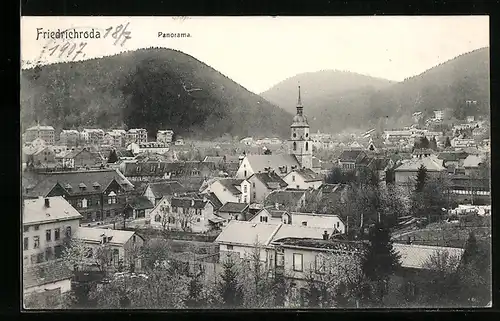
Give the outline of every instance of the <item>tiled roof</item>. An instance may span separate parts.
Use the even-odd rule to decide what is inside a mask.
[[[279,210],[267,209],[268,212],[272,218],[278,218],[282,219],[281,218],[283,214],[288,213],[287,211]]]
[[[275,241],[286,238],[290,237],[297,238],[322,239],[325,231],[330,235],[334,232],[334,228],[312,227],[297,225],[282,224],[280,228],[274,236],[272,240]]]
[[[171,206],[175,207],[184,208],[190,208],[203,209],[209,201],[205,201],[196,197],[175,197],[171,199]]]
[[[463,167],[468,168],[473,168],[478,167],[483,161],[484,163],[484,158],[479,156],[473,155],[468,155],[465,159],[463,163]]]
[[[219,210],[222,206],[223,205],[222,203],[213,192],[210,193],[202,195],[205,196],[213,205],[215,211]]]
[[[401,255],[400,262],[401,260],[401,266],[407,268],[426,269],[426,262],[434,255],[435,255],[441,251],[445,251],[454,256],[462,257],[464,249],[460,248],[444,247],[431,246],[402,244],[394,243],[393,247],[396,252]]]
[[[439,153],[438,158],[439,159],[446,161],[458,161],[467,158],[468,154],[464,152],[460,151],[462,152],[445,152]]]
[[[48,284],[67,279],[71,279],[73,274],[71,270],[63,260],[54,260],[34,265],[23,269],[23,289],[29,289],[29,288],[43,285]]]
[[[305,182],[320,181],[322,180],[322,177],[310,169],[308,168],[304,168],[302,169],[296,170],[296,173],[299,175],[303,177]]]
[[[234,195],[238,195],[242,193],[241,192],[239,188],[244,179],[236,179],[230,178],[226,178],[224,179],[220,179],[218,180],[221,185],[222,185],[230,192]]]
[[[404,163],[395,169],[395,171],[418,171],[418,168],[422,165],[426,166],[427,171],[444,171],[445,169],[440,163],[438,159],[434,157],[426,157],[422,158],[418,158],[412,159]]]
[[[249,205],[246,203],[227,202],[221,207],[220,207],[218,211],[220,212],[235,213],[240,213],[244,211],[248,208]]]
[[[70,194],[95,193],[92,187],[94,182],[98,182],[101,187],[101,191],[105,189],[114,179],[126,189],[133,189],[133,185],[117,170],[111,170],[107,169],[105,170],[93,170],[79,171],[57,172],[46,173],[40,175],[40,181],[29,193],[30,196],[44,196],[52,190],[54,186],[58,183]],[[83,183],[87,187],[87,191],[85,192],[80,191],[78,186]],[[71,191],[67,189],[68,185],[72,187]]]
[[[50,221],[55,220],[64,220],[81,219],[82,217],[80,213],[65,199],[61,196],[54,197],[49,197],[49,208],[45,207],[45,198],[40,197],[35,199],[28,199],[24,200],[24,207],[22,221],[24,225]]]
[[[135,197],[130,201],[128,203],[131,207],[138,210],[143,209],[152,209],[154,206],[149,200],[147,197],[143,196],[139,196]]]
[[[300,165],[295,155],[287,154],[256,155],[251,154],[246,156],[247,159],[251,167],[255,173],[263,172],[269,167],[278,173],[283,172],[279,169],[282,168],[284,172],[284,165],[286,168],[286,172],[292,171],[292,167],[300,168]]]
[[[135,233],[134,231],[129,231],[109,229],[84,227],[79,227],[74,234],[73,238],[84,241],[93,242],[101,242],[103,237],[111,237],[111,240],[108,240],[109,244],[115,244],[122,245],[126,243]]]
[[[265,206],[273,206],[277,203],[284,206],[297,206],[301,197],[307,192],[299,190],[287,190],[285,191],[274,191],[269,194],[266,198],[264,202]]]
[[[156,198],[161,198],[165,196],[171,196],[175,194],[176,193],[180,193],[184,192],[185,189],[179,182],[175,181],[164,181],[160,182],[150,183],[149,186],[151,189]]]
[[[352,252],[363,253],[367,246],[365,243],[361,242],[345,241],[329,239],[331,240],[304,238],[299,238],[289,237],[272,242],[275,244],[294,246],[298,246],[303,247],[314,249],[322,249],[331,250]]]
[[[269,189],[278,189],[286,187],[288,185],[279,175],[274,172],[265,172],[263,173],[256,173],[251,176],[253,176],[259,180]]]
[[[360,155],[364,153],[362,150],[344,150],[340,156],[339,159],[341,162],[354,162]]]
[[[254,223],[243,221],[232,220],[223,229],[214,242],[215,243],[228,243],[252,246],[257,242],[264,246],[267,246],[281,224]]]

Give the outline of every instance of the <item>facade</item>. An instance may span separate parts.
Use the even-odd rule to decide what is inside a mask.
[[[25,164],[30,164],[36,167],[41,167],[53,165],[57,163],[56,159],[56,155],[54,149],[50,146],[41,146],[43,147],[35,148],[27,147],[23,148],[23,156]]]
[[[315,189],[320,187],[323,183],[323,178],[319,175],[314,172],[310,169],[302,169],[293,171],[283,178],[287,184],[289,189]]]
[[[138,153],[150,153],[163,154],[169,151],[169,148],[167,143],[159,142],[147,142],[145,143],[139,143]]]
[[[154,206],[152,202],[148,198],[144,196],[133,197],[130,201],[128,201],[124,209],[125,216],[128,218],[137,219],[146,219],[150,217],[150,213]]]
[[[67,200],[60,196],[52,197],[40,197],[33,199],[28,199],[24,200],[22,225],[23,223],[23,266],[25,267],[59,258],[62,253],[63,240],[71,238],[73,232],[79,227],[80,221],[83,217]]]
[[[341,169],[345,171],[353,171],[357,169],[362,160],[366,157],[366,153],[362,150],[357,149],[350,149],[348,150],[344,150],[340,156],[338,160],[338,164]]]
[[[422,165],[426,168],[428,177],[438,177],[446,172],[446,168],[441,165],[443,162],[436,158],[431,156],[432,157],[416,158],[412,159],[402,164],[398,167],[394,169],[395,181],[396,185],[410,185],[414,184],[417,174],[418,170]]]
[[[267,171],[269,172],[256,173],[251,176],[248,180],[251,185],[251,194],[248,202],[255,203],[263,203],[266,198],[271,192],[280,190],[285,189],[288,185],[279,175],[272,171]]]
[[[174,133],[173,130],[158,130],[157,135],[156,141],[162,143],[168,144],[172,143]]]
[[[94,145],[102,145],[104,141],[105,132],[101,129],[97,129],[91,128],[93,129],[85,129],[82,131],[84,135],[81,135],[85,140],[86,143]]]
[[[254,223],[267,223],[278,224],[282,222],[282,218],[286,211],[282,210],[277,210],[273,207],[268,207],[262,209],[256,213],[253,217],[252,217],[247,221]]]
[[[89,170],[85,171],[52,172],[40,175],[40,182],[27,192],[28,196],[33,197],[44,196],[42,197],[62,196],[75,208],[83,215],[82,223],[97,221],[103,221],[122,213],[127,201],[127,197],[134,187],[118,170]]]
[[[442,120],[444,117],[444,111],[442,110],[435,110],[434,113],[434,118],[437,120]]]
[[[148,130],[140,128],[142,129],[129,129],[126,134],[126,144],[137,143],[135,144],[146,143],[147,141],[147,131]]]
[[[98,250],[102,248],[106,249],[107,261],[108,267],[117,268],[121,265],[124,266],[130,266],[132,263],[135,267],[140,268],[140,261],[136,256],[136,248],[141,248],[144,243],[144,239],[133,231],[128,231],[109,229],[79,227],[73,237],[74,239],[84,243],[86,254],[87,264],[92,264],[98,255]]]
[[[251,200],[251,185],[249,181],[245,179],[221,178],[219,179],[215,179],[207,184],[208,186],[204,188],[201,192],[204,194],[214,193],[217,198],[218,198],[223,205],[228,202],[239,203],[244,203],[248,204]]]
[[[332,230],[336,233],[345,234],[345,225],[339,216],[330,214],[299,213],[297,212],[287,212],[282,214],[282,223],[295,226],[299,226],[319,228],[327,228]]]
[[[51,126],[42,126],[38,125],[27,129],[24,136],[26,142],[31,142],[36,139],[39,138],[43,140],[49,145],[53,145],[55,142],[55,131],[53,127]]]
[[[291,154],[272,154],[270,155],[248,155],[244,156],[240,163],[239,167],[236,174],[236,178],[247,179],[254,174],[264,172],[273,171],[281,177],[286,176],[291,170],[302,168],[295,155]]]
[[[218,216],[222,218],[227,221],[235,220],[244,221],[248,220],[248,216],[249,206],[247,203],[242,203],[226,202],[223,206],[219,208],[217,212]]]
[[[176,181],[163,181],[161,182],[149,183],[143,194],[155,207],[157,203],[165,197],[172,197],[182,193],[185,191],[184,187]]]
[[[67,168],[82,168],[99,166],[103,163],[103,159],[96,153],[92,152],[87,148],[79,148],[71,151],[62,156],[62,167]]]
[[[291,126],[291,136],[289,142],[289,146],[290,154],[295,155],[300,165],[300,168],[312,168],[312,152],[313,147],[311,137],[310,139],[309,132],[310,128],[306,117],[303,113],[303,106],[301,101],[300,90],[300,85],[299,87],[298,100],[296,108],[297,112],[293,119]]]
[[[452,147],[457,148],[476,147],[477,147],[477,144],[475,140],[473,139],[465,139],[457,137],[456,137],[452,139],[451,142]]]
[[[62,130],[59,137],[60,144],[67,146],[76,146],[78,143],[80,139],[80,133],[76,130]]]

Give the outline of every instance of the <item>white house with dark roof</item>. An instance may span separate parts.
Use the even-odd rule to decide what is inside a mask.
[[[272,171],[268,171],[260,173],[255,173],[247,179],[251,185],[251,189],[250,202],[255,203],[262,203],[265,199],[271,192],[281,190],[287,187],[288,185],[278,174]]]
[[[250,195],[251,190],[251,186],[248,180],[244,179],[226,178],[216,178],[206,183],[206,186],[200,191],[204,194],[214,193],[217,198],[218,198],[223,205],[228,202],[241,203],[245,203],[249,204],[251,200]]]
[[[185,188],[179,182],[175,181],[162,181],[160,182],[149,183],[143,193],[143,196],[147,197],[152,204],[155,205],[165,196],[169,196],[171,197],[179,194],[184,192]]]
[[[320,187],[323,183],[323,177],[310,169],[303,168],[305,169],[301,169],[295,170],[288,174],[283,179],[287,184],[289,189],[316,189]]]
[[[267,195],[264,201],[264,206],[273,206],[277,209],[280,209],[292,211],[298,211],[306,205],[306,198],[307,190],[288,189],[286,190],[279,190],[273,191]]]
[[[445,173],[446,169],[442,164],[442,161],[436,157],[430,156],[432,157],[415,158],[408,161],[402,164],[394,169],[395,179],[395,183],[399,185],[403,185],[414,184],[417,174],[419,168],[423,165],[426,168],[428,177],[437,177],[442,174]]]
[[[247,221],[254,223],[272,223],[277,224],[281,222],[282,222],[283,213],[284,214],[288,212],[284,210],[278,210],[273,207],[268,207],[262,209],[256,213],[253,217],[252,217]]]
[[[82,216],[68,201],[61,196],[56,196],[52,197],[39,197],[35,199],[27,199],[23,201],[22,223],[23,227],[23,265],[24,267],[52,260],[60,257],[62,253],[62,243],[65,238],[71,238],[73,232],[79,227]]]
[[[143,246],[144,242],[144,238],[133,231],[129,231],[99,228],[79,227],[73,235],[73,239],[84,243],[86,253],[87,263],[91,264],[95,262],[95,258],[98,254],[98,249],[105,246],[109,251],[108,266],[117,268],[121,263],[124,266],[128,266],[133,263],[137,268],[140,268],[140,262],[134,254],[137,249]]]
[[[285,154],[272,154],[270,155],[246,155],[243,159],[236,174],[236,177],[242,179],[247,179],[256,173],[268,172],[268,171],[272,170],[280,176],[283,177],[291,171],[301,167],[295,155]]]
[[[244,221],[248,220],[249,203],[244,203],[226,202],[223,206],[218,209],[217,215],[227,221],[236,220]]]

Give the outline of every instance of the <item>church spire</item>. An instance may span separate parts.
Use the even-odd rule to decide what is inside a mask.
[[[302,115],[303,113],[303,106],[301,100],[300,84],[298,87],[298,99],[296,109],[297,107],[297,115]]]

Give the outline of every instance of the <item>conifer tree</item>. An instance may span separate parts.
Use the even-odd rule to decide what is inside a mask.
[[[188,308],[198,308],[203,307],[205,302],[204,301],[202,297],[203,284],[202,284],[201,280],[200,275],[195,275],[190,281],[188,285],[188,295],[185,303]]]
[[[113,148],[113,150],[111,150],[109,155],[108,158],[107,163],[114,163],[118,161],[118,157],[116,152]]]
[[[416,192],[419,193],[423,191],[427,178],[427,170],[425,166],[423,165],[422,165],[418,168],[417,177],[416,188]]]
[[[219,289],[220,295],[224,303],[224,307],[229,308],[234,308],[241,307],[243,302],[243,291],[242,287],[239,283],[235,264],[230,258],[223,263],[223,271],[221,277],[221,281],[219,285]]]
[[[447,135],[445,142],[445,148],[450,147],[451,147],[451,142],[449,137]]]

